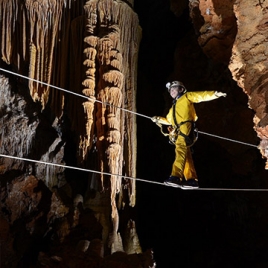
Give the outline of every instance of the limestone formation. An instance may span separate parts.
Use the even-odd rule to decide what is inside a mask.
[[[136,122],[135,115],[126,113],[125,109],[136,111],[136,100],[137,58],[141,32],[137,15],[133,10],[134,1],[98,0],[83,1],[69,0],[36,0],[18,1],[0,0],[1,44],[1,58],[0,67],[7,70],[12,70],[14,74],[1,73],[0,81],[1,91],[1,153],[17,157],[31,158],[42,162],[33,163],[5,158],[1,159],[1,183],[3,194],[2,201],[4,205],[9,223],[12,224],[27,214],[26,230],[30,224],[33,230],[39,223],[34,222],[39,218],[41,223],[46,219],[47,226],[39,229],[40,233],[34,234],[63,244],[81,224],[81,218],[91,210],[98,221],[97,226],[102,225],[101,235],[105,254],[124,250],[121,235],[119,231],[119,210],[126,206],[135,207],[135,180],[124,179],[124,176],[136,178]],[[87,176],[88,191],[81,186],[79,174],[70,173],[61,166],[69,164],[96,170],[99,175]],[[27,197],[23,199],[21,180],[34,182],[25,193]],[[35,218],[38,204],[45,202],[41,199],[47,200],[44,211]],[[43,161],[62,165],[60,166],[43,165]],[[72,201],[74,195],[82,197],[80,201]],[[16,74],[28,76],[28,80],[16,76]],[[12,201],[15,195],[22,200]],[[75,92],[76,96],[66,92]],[[48,85],[56,86],[58,90]]]
[[[197,1],[190,1],[190,12],[197,34],[199,35],[198,40],[199,44],[206,55],[210,58],[214,60],[228,65],[234,79],[238,85],[248,97],[248,106],[256,112],[253,121],[255,130],[261,141],[266,141],[268,138],[267,129],[266,100],[266,72],[267,64],[266,55],[268,52],[266,44],[267,40],[266,26],[267,18],[267,10],[268,6],[266,2],[257,0],[249,2],[245,0],[237,1],[210,1],[201,0]],[[261,152],[263,157],[267,159],[267,155],[263,146],[266,142],[261,142]],[[268,168],[268,164],[266,164],[266,169]]]

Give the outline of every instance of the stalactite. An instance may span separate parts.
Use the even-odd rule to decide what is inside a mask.
[[[116,70],[111,70],[103,74],[103,77],[104,81],[111,83],[114,85],[119,87],[120,88],[124,87],[123,86],[124,80],[124,74],[123,74],[120,72]]]
[[[86,129],[85,136],[80,136],[79,147],[82,153],[82,159],[85,159],[92,142],[94,116],[95,90],[95,77],[96,69],[95,64],[97,52],[96,48],[98,41],[98,37],[94,36],[93,34],[96,27],[97,19],[96,21],[97,16],[96,14],[97,6],[96,8],[97,1],[90,1],[90,3],[87,2],[84,6],[84,8],[88,15],[86,19],[86,30],[90,35],[85,37],[84,41],[87,46],[84,50],[84,55],[85,59],[83,64],[86,68],[86,77],[82,83],[85,88],[82,92],[91,99],[88,101],[83,103],[84,111],[86,115]]]
[[[119,170],[119,161],[120,155],[122,151],[122,147],[120,142],[122,134],[117,130],[111,130],[106,123],[105,136],[105,141],[108,142],[108,147],[106,150],[106,155],[104,159],[105,163],[108,159],[109,172],[113,174],[122,174],[122,170]],[[116,195],[118,192],[118,185],[121,185],[121,181],[120,177],[114,176],[112,175],[110,179],[111,185],[111,201],[113,229],[110,244],[111,249],[116,245],[118,241],[116,240],[117,236],[118,226],[118,213],[116,203]],[[101,61],[105,60],[103,61],[107,64],[103,64],[100,68],[100,72],[103,73],[103,84],[112,84],[113,87],[117,86],[122,90],[124,78],[123,74],[117,71],[111,71],[105,72],[106,66],[109,65],[110,61],[104,59],[109,56],[110,46],[108,45],[105,49],[109,51],[102,51],[105,53],[100,53]],[[114,94],[110,94],[110,87],[105,87],[104,92],[105,99],[109,100],[112,105],[116,102]],[[116,115],[116,120],[121,121],[119,117],[120,113],[116,114],[113,112],[114,108],[110,106],[106,109],[107,113],[104,116],[106,122],[106,115]],[[105,42],[106,44],[110,42]]]
[[[61,39],[60,34],[64,34],[65,29],[62,25],[63,8],[71,8],[71,4],[77,0],[27,0],[23,1],[15,0],[0,0],[0,19],[2,31],[1,37],[1,56],[4,61],[9,64],[14,63],[22,73],[25,70],[20,70],[20,62],[21,56],[25,61],[29,52],[30,64],[28,73],[29,78],[42,81],[49,84],[53,84],[52,75],[53,70],[52,66],[56,60],[55,57],[55,51],[59,39]],[[50,93],[49,87],[39,83],[29,81],[29,85],[30,93],[34,101],[41,101],[43,109],[44,109],[49,99]],[[60,98],[61,104],[57,103],[55,108],[57,115],[61,114],[58,107],[63,107],[63,97]],[[18,29],[18,34],[14,35],[15,29]],[[26,46],[30,40],[30,45]],[[59,32],[63,29],[62,33]]]
[[[94,31],[96,27],[97,21],[97,5],[99,0],[91,0],[87,2],[86,1],[84,8],[87,16],[86,18],[87,22],[86,24],[87,32],[90,34],[94,34]]]
[[[129,176],[135,175],[136,141],[136,131],[134,115],[128,115],[118,107],[126,108],[125,104],[131,111],[136,109],[135,99],[136,75],[135,71],[136,65],[137,50],[139,38],[138,18],[131,8],[126,3],[110,0],[92,0],[87,2],[85,6],[87,35],[84,42],[89,46],[84,51],[86,58],[84,65],[88,68],[85,73],[86,77],[83,84],[87,88],[83,90],[84,94],[94,94],[102,103],[97,103],[95,107],[96,119],[95,123],[96,127],[97,140],[96,144],[99,154],[99,165],[98,170],[104,171],[107,166],[109,173],[121,175],[125,172]],[[116,196],[122,189],[120,176],[110,175],[111,195],[111,201],[113,228],[112,234],[110,238],[110,245],[113,250],[119,249],[120,240],[117,233],[119,221],[116,200]],[[129,190],[130,205],[135,205],[135,181],[128,182]],[[94,71],[90,69],[98,65],[97,75],[93,77]],[[97,53],[95,58],[96,64],[91,59],[93,51]],[[129,129],[125,129],[125,125],[135,124]],[[91,89],[87,89],[89,85],[95,89],[96,93]],[[86,112],[87,115],[94,111],[91,107],[90,112]],[[92,83],[98,78],[98,83]],[[104,178],[101,176],[102,183]],[[111,105],[105,105],[106,102]],[[131,0],[129,3],[133,4]]]
[[[13,48],[14,38],[15,23],[17,19],[17,15],[18,13],[17,9],[18,5],[18,0],[16,1],[4,0],[0,0],[0,22],[2,26],[1,41],[1,57],[6,63],[10,64],[11,62],[12,52]]]
[[[30,55],[29,72],[29,77],[34,77],[36,64],[36,48],[34,44],[32,42],[30,45]],[[37,82],[35,82],[31,80],[30,79],[29,84],[30,93],[34,101],[37,101],[39,98],[34,85]]]
[[[135,160],[136,155],[135,140],[135,125],[128,130],[126,126],[135,117],[118,108],[129,108],[135,111],[135,89],[136,85],[135,60],[139,38],[138,18],[130,6],[125,2],[110,0],[91,0],[86,2],[84,9],[86,14],[84,22],[82,16],[72,21],[65,9],[70,8],[74,0],[32,0],[18,1],[0,0],[0,20],[2,24],[1,49],[1,58],[17,67],[19,73],[28,75],[30,79],[28,83],[30,94],[33,100],[41,103],[43,110],[49,102],[58,119],[62,114],[64,102],[64,93],[52,90],[48,86],[32,80],[39,80],[45,83],[65,88],[67,74],[60,70],[69,61],[64,58],[69,50],[68,40],[74,55],[71,70],[76,69],[71,80],[70,89],[84,95],[89,98],[82,103],[82,100],[72,100],[70,106],[75,113],[71,120],[78,118],[78,123],[83,122],[84,131],[79,132],[79,154],[81,162],[87,159],[93,142],[96,146],[98,154],[98,171],[120,175],[101,176],[101,184],[103,191],[110,185],[110,202],[111,208],[110,215],[103,215],[107,219],[112,215],[112,231],[111,246],[115,251],[121,249],[122,241],[118,233],[119,219],[116,201],[117,194],[122,190],[122,175],[134,176],[135,172]],[[42,169],[37,165],[37,172],[41,178],[46,173],[47,184],[51,187],[56,183],[55,170],[51,169]],[[124,185],[129,185],[131,205],[135,203],[132,198],[135,181],[131,180]],[[83,35],[82,30],[86,30],[84,41],[77,44],[77,40]],[[76,63],[76,56],[83,53],[84,59],[79,58]],[[110,226],[104,226],[106,234],[111,230]],[[45,154],[42,160],[52,160]],[[19,32],[13,38],[13,33],[15,29]],[[95,102],[96,98],[104,103]],[[81,112],[85,113],[81,120]],[[25,61],[20,65],[21,58]],[[83,66],[76,66],[83,62]]]
[[[51,12],[55,13],[55,21],[53,25],[46,25],[50,22],[47,19],[49,9],[55,8],[52,2],[47,3],[40,1],[34,1],[28,0],[25,2],[25,6],[28,12],[28,19],[31,25],[30,30],[31,41],[37,48],[37,53],[34,76],[31,76],[32,72],[29,73],[31,78],[48,83],[50,83],[49,74],[47,75],[41,71],[44,66],[43,71],[46,72],[51,70],[51,55],[49,55],[49,51],[54,49],[54,37],[57,32],[55,31],[55,27],[58,27],[58,18],[60,14],[54,10]],[[36,91],[40,100],[41,100],[42,106],[44,108],[48,100],[48,87],[40,84],[30,84],[36,88],[30,91]],[[48,28],[52,32],[51,36],[47,34]],[[49,36],[51,39],[49,43],[47,39]],[[48,45],[45,48],[44,44]]]

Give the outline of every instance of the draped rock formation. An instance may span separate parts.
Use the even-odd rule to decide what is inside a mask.
[[[129,218],[127,222],[120,224],[119,211],[124,214],[131,208],[135,206],[136,198],[135,180],[123,177],[136,177],[136,121],[135,117],[136,103],[137,58],[141,33],[137,15],[133,10],[134,1],[96,0],[85,1],[67,0],[35,0],[19,1],[0,0],[1,44],[1,59],[0,66],[2,70],[0,78],[1,106],[1,154],[29,159],[38,160],[38,163],[5,157],[1,157],[1,199],[2,207],[1,222],[7,229],[12,228],[16,224],[28,241],[23,249],[20,245],[21,239],[15,232],[15,240],[4,237],[7,246],[3,254],[8,265],[29,265],[38,255],[39,263],[51,263],[50,254],[58,254],[69,258],[67,253],[74,243],[78,243],[79,252],[96,252],[98,259],[119,251],[129,254],[142,254],[133,219]],[[64,168],[65,165],[74,165],[85,169],[92,169],[98,172],[79,174]],[[45,254],[39,246],[32,252],[35,241],[42,237],[43,242],[48,248]],[[59,251],[56,244],[65,242],[67,250]],[[78,232],[81,242],[72,240],[72,235]],[[147,253],[143,256],[151,263],[152,255]],[[56,262],[65,263],[58,256]],[[58,164],[45,166],[44,162]],[[12,249],[16,242],[15,250]]]
[[[83,145],[83,156],[85,157],[92,142],[93,114],[95,112],[96,120],[96,147],[98,152],[98,167],[101,172],[108,172],[114,174],[110,176],[111,200],[111,210],[113,225],[111,244],[119,237],[117,233],[119,221],[116,200],[116,195],[123,191],[124,183],[121,185],[121,176],[116,175],[125,175],[135,177],[135,168],[136,142],[134,133],[136,133],[135,120],[134,116],[126,113],[124,109],[135,111],[135,102],[137,46],[139,42],[138,19],[136,15],[127,4],[115,1],[89,1],[85,3],[86,19],[86,33],[85,42],[87,46],[84,50],[85,54],[86,78],[83,83],[84,86],[83,93],[90,98],[97,96],[97,110],[94,111],[94,102],[90,100],[83,103],[86,114],[86,138],[79,143]],[[131,180],[127,182],[129,190],[129,198],[131,207],[135,205],[135,182]],[[103,185],[104,183],[104,177],[101,173],[101,179]],[[86,144],[82,143],[86,140]],[[120,207],[124,204],[119,204]]]
[[[249,6],[246,1],[241,1],[241,3],[234,3],[234,13],[238,21],[238,32],[234,43],[232,56],[229,67],[232,72],[234,80],[236,80],[238,84],[249,97],[249,107],[255,111],[254,122],[254,128],[261,142],[259,147],[264,158],[268,157],[267,151],[268,145],[267,97],[267,59],[268,49],[266,44],[267,42],[267,15],[268,3],[264,1],[253,1]],[[266,162],[265,168],[268,169],[268,162]]]

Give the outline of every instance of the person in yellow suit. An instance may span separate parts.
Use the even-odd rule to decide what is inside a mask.
[[[171,175],[164,183],[168,185],[184,189],[191,188],[199,188],[198,180],[192,157],[191,151],[190,149],[191,141],[189,136],[191,132],[194,124],[198,118],[194,107],[194,103],[213,100],[223,96],[226,97],[226,93],[214,91],[204,91],[188,92],[182,82],[178,81],[173,81],[173,82],[165,84],[173,100],[173,104],[166,117],[155,116],[151,118],[153,122],[159,124],[170,125],[176,134],[174,142],[175,146],[175,160],[172,167]]]

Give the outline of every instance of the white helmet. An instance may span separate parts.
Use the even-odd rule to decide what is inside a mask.
[[[183,93],[185,93],[187,91],[183,83],[179,81],[174,81],[170,83],[169,81],[166,85],[167,90],[168,88],[168,93],[172,87],[179,87],[183,88]]]

